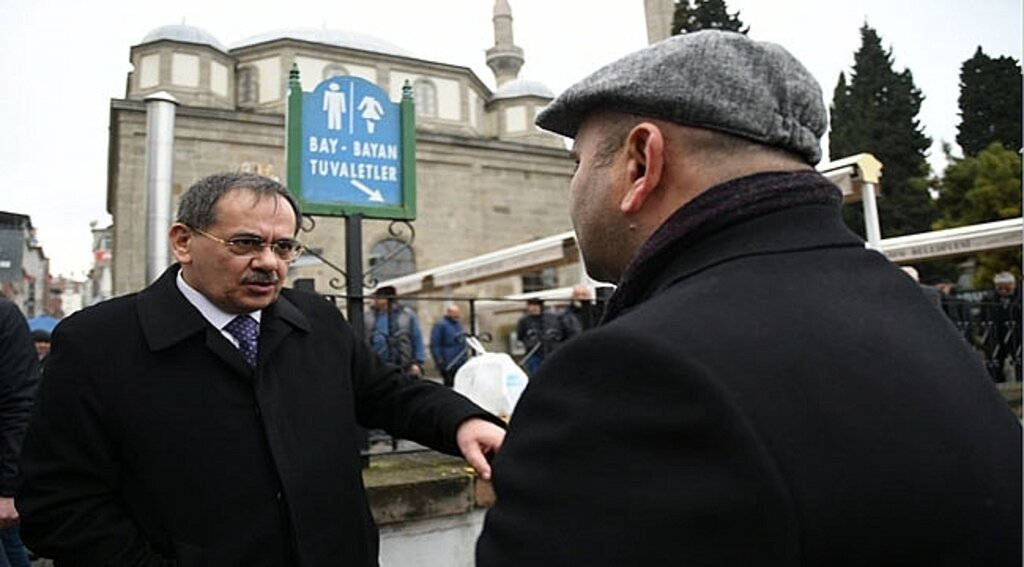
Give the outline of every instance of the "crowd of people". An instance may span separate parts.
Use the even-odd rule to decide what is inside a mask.
[[[999,383],[1010,381],[1022,382],[1022,326],[1021,292],[1013,273],[1003,270],[992,277],[993,289],[982,293],[970,292],[970,297],[958,294],[953,283],[943,282],[933,285],[921,284],[922,291],[943,311],[958,330],[963,338],[977,353],[982,360],[992,380]]]
[[[594,280],[618,284],[600,315],[583,295],[558,314],[531,300],[517,328],[532,378],[507,424],[441,384],[422,379],[426,355],[418,319],[390,288],[376,290],[362,339],[332,306],[312,293],[282,287],[288,266],[300,254],[298,205],[285,186],[244,172],[202,178],[183,194],[169,236],[175,263],[147,289],[91,307],[63,320],[54,331],[42,381],[30,335],[7,302],[0,301],[0,419],[0,528],[16,525],[29,548],[66,565],[256,565],[279,566],[378,565],[378,537],[361,478],[357,426],[382,429],[465,459],[497,492],[475,548],[478,567],[672,565],[1020,565],[1022,543],[1021,426],[974,352],[920,287],[843,225],[839,190],[815,170],[828,120],[820,86],[786,49],[736,33],[709,30],[672,37],[614,61],[571,86],[537,116],[538,126],[571,138],[577,167],[569,188],[570,215],[587,271]],[[458,306],[450,306],[431,332],[431,355],[442,374],[458,370],[462,331]],[[996,278],[998,307],[1019,321],[1019,295],[1002,274]]]
[[[431,375],[439,376],[444,385],[451,387],[458,371],[473,354],[465,341],[469,335],[462,322],[462,311],[457,303],[446,303],[443,316],[435,322],[430,331],[428,349],[424,343],[424,336],[416,310],[398,297],[394,286],[382,286],[371,292],[370,306],[365,313],[365,336],[371,347],[383,360],[398,365],[414,376],[427,377],[428,371],[424,364],[425,352],[429,350],[433,364]],[[515,337],[525,349],[519,363],[529,375],[535,373],[541,362],[564,342],[597,325],[600,320],[603,306],[594,300],[590,289],[583,285],[575,285],[565,306],[553,311],[546,309],[544,300],[537,298],[526,299],[526,309],[517,322]]]
[[[970,300],[956,294],[953,283],[921,284],[917,268],[902,265],[902,270],[918,284],[921,291],[930,302],[944,312],[978,354],[994,382],[1021,381],[1021,291],[1012,272],[1003,271],[994,276],[992,289],[981,293],[973,292]],[[515,338],[524,349],[518,361],[530,377],[535,374],[542,361],[568,340],[599,324],[604,304],[594,300],[588,286],[575,285],[565,306],[549,309],[545,300],[536,297],[525,301],[526,306],[515,327]],[[373,293],[366,320],[367,337],[376,352],[386,360],[404,367],[416,376],[426,373],[423,361],[424,341],[415,310],[396,297],[394,288],[386,285]],[[461,310],[458,304],[448,303],[443,315],[432,327],[428,346],[433,364],[432,373],[437,374],[445,385],[452,386],[456,372],[473,354],[466,344],[467,333],[461,321]],[[395,313],[390,319],[387,312]]]

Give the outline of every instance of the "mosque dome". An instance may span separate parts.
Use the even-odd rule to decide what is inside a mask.
[[[492,99],[496,100],[498,99],[513,98],[525,96],[532,96],[553,99],[554,95],[550,88],[538,81],[523,79],[515,79],[500,86],[494,93]]]
[[[232,44],[231,48],[236,49],[255,45],[281,39],[291,39],[334,46],[405,57],[413,57],[412,53],[389,41],[376,37],[351,31],[314,28],[291,28],[272,31],[252,36]]]
[[[148,33],[143,39],[141,43],[144,44],[161,40],[169,40],[210,46],[219,51],[223,52],[227,51],[223,44],[207,31],[201,28],[194,26],[182,24],[173,24],[159,27]]]

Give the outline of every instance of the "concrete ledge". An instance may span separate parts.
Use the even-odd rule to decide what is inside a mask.
[[[430,451],[390,455],[376,455],[371,458],[369,467],[362,472],[372,513],[378,525],[382,525],[470,513],[476,508],[489,507],[495,499],[489,483],[478,478],[473,470],[462,459]]]

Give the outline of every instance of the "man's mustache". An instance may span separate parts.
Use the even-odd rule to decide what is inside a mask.
[[[271,271],[255,271],[243,278],[242,284],[258,284],[260,285],[275,284],[279,281],[278,273]]]

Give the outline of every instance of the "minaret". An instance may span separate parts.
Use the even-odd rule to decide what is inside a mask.
[[[494,73],[496,81],[498,87],[518,77],[518,73],[524,62],[523,50],[514,44],[511,9],[507,0],[495,0],[493,21],[495,38],[495,45],[486,51],[486,63]]]

